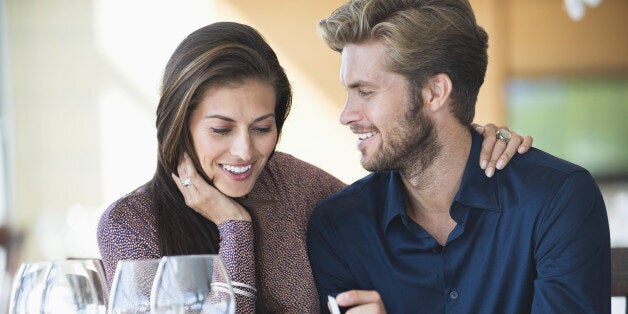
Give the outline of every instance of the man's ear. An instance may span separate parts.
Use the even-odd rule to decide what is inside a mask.
[[[449,102],[449,98],[452,90],[452,84],[451,80],[447,74],[443,73],[439,73],[430,78],[426,87],[425,91],[427,95],[426,102],[430,111],[435,112],[437,111]]]

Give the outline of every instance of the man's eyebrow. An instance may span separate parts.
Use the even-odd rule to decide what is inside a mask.
[[[364,81],[361,80],[361,81],[354,82],[347,86],[348,89],[354,89],[367,86],[371,86],[374,85],[368,82]]]

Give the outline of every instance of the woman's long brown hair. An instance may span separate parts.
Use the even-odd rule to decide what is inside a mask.
[[[206,89],[224,86],[225,84],[242,82],[248,79],[255,79],[267,82],[274,88],[276,99],[275,112],[278,136],[290,109],[292,97],[290,84],[274,52],[259,33],[251,27],[233,22],[219,22],[198,29],[183,40],[174,52],[166,66],[162,84],[161,96],[157,110],[158,162],[156,172],[148,187],[152,191],[157,227],[159,246],[162,255],[205,254],[218,252],[219,237],[216,225],[185,205],[182,195],[171,178],[171,173],[177,173],[177,167],[180,156],[185,152],[189,154],[198,172],[207,180],[197,158],[189,129],[189,120]]]

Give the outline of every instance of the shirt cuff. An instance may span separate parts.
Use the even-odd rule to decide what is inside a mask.
[[[254,231],[252,222],[241,220],[228,220],[217,225],[220,236],[220,244],[219,254],[232,281],[238,282],[255,287],[254,241]]]

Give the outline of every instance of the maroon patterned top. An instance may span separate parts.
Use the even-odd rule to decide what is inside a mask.
[[[318,298],[307,257],[305,236],[308,220],[317,202],[346,186],[342,182],[320,169],[285,153],[276,152],[268,163],[255,185],[253,190],[242,202],[251,212],[253,224],[242,221],[228,221],[218,225],[220,236],[220,254],[232,280],[257,288],[257,308],[263,312],[291,312],[308,313],[319,312]],[[100,221],[97,234],[99,247],[110,287],[118,260],[160,258],[152,199],[145,188],[140,188],[112,204],[104,213]],[[237,313],[252,313],[255,306],[250,298],[236,294]]]

